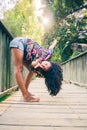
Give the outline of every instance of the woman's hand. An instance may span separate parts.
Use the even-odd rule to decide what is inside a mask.
[[[39,63],[35,66],[34,67],[34,68],[41,67],[41,64]]]
[[[32,61],[31,65],[35,68],[38,64],[39,65],[42,60],[42,58],[37,59],[36,61]]]

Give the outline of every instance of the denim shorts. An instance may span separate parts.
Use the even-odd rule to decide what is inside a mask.
[[[16,38],[14,38],[10,43],[10,48],[16,48],[21,50],[24,51],[24,46],[22,42],[22,38],[18,37]]]

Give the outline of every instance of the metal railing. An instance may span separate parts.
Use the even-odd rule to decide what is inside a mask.
[[[64,79],[64,80],[74,83],[81,86],[86,86],[87,88],[87,51],[83,53],[78,56],[77,56],[74,58],[63,63],[62,64]]]
[[[10,52],[11,54],[10,50],[9,45],[10,42],[13,38],[11,34],[7,29],[4,24],[0,21],[0,93],[1,93],[15,85],[15,80],[14,76],[13,72],[14,74],[13,70],[14,72],[13,68],[13,66],[14,68],[13,63],[11,59],[11,55]]]

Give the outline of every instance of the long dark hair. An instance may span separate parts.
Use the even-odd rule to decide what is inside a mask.
[[[42,74],[45,79],[45,83],[47,87],[48,91],[50,94],[50,95],[55,96],[56,96],[59,91],[60,91],[63,78],[62,70],[59,64],[57,63],[55,63],[51,62],[51,66],[49,70],[47,71],[46,71],[39,67],[35,69],[38,71]]]

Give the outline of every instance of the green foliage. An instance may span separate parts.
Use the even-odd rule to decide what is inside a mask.
[[[55,62],[61,62],[61,60],[60,51],[58,47],[57,46],[54,50],[54,52],[51,60]]]
[[[16,6],[16,7],[6,12],[5,15],[4,22],[7,26],[9,30],[10,30],[14,37],[19,36],[24,36],[32,38],[34,40],[39,42],[40,44],[42,40],[43,33],[41,29],[42,28],[39,28],[38,24],[35,18],[34,11],[34,6],[32,1],[30,0],[21,0]]]
[[[82,53],[79,51],[74,51],[70,58],[71,59],[76,56]]]
[[[72,1],[72,2],[68,0],[64,0],[58,1],[60,0],[54,0],[54,1],[51,6],[52,6],[55,13],[56,23],[54,27],[53,31],[51,30],[46,34],[45,35],[45,41],[47,42],[50,41],[49,42],[53,40],[53,38],[59,39],[58,40],[59,42],[57,47],[56,47],[58,51],[53,50],[55,51],[54,52],[55,56],[54,55],[52,59],[55,60],[57,59],[58,60],[61,62],[67,60],[72,57],[78,54],[80,54],[78,53],[80,52],[76,53],[71,49],[71,45],[76,42],[83,43],[81,42],[86,43],[87,43],[87,35],[85,31],[86,30],[87,18],[87,11],[82,13],[83,16],[79,17],[77,17],[78,13],[79,14],[78,12],[76,16],[75,17],[75,13],[74,15],[70,15],[68,16],[69,13],[75,9],[79,8],[84,2],[83,0],[77,0],[79,1],[73,0]],[[49,39],[48,41],[46,39]],[[57,58],[55,58],[56,55]],[[69,17],[66,17],[67,16]]]
[[[12,95],[12,93],[8,93],[4,95],[5,96],[0,97],[0,102],[4,101],[5,100],[10,96]]]
[[[71,0],[60,0],[62,1],[58,0],[54,0],[52,7],[53,7],[55,14],[56,18],[58,19],[66,17],[67,15],[68,14],[74,10],[75,9],[80,7],[80,5],[81,7],[83,3],[84,5],[84,0],[76,0],[78,1],[74,0],[70,1]]]

